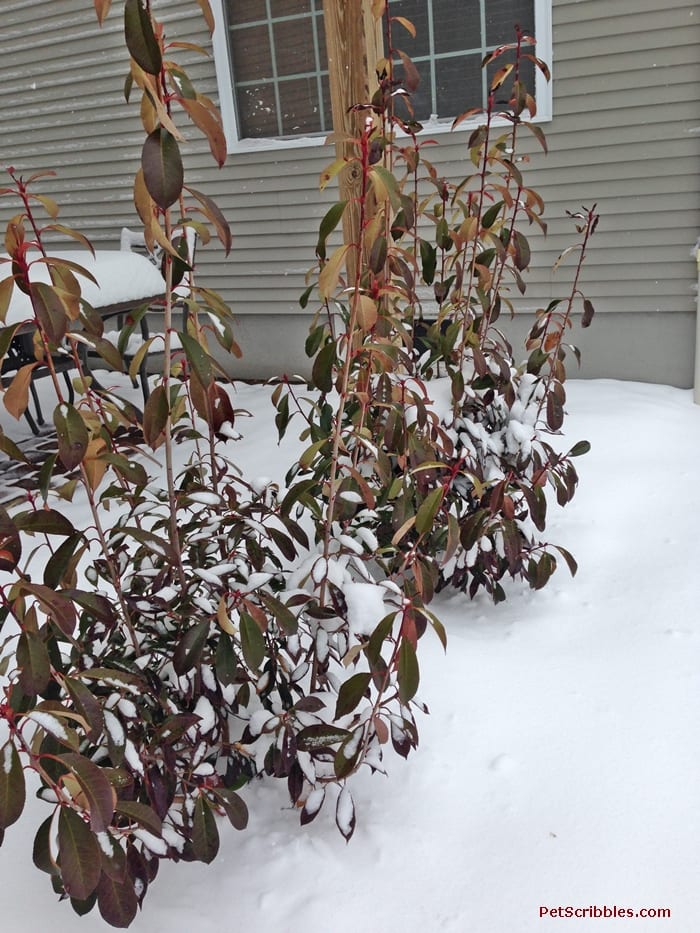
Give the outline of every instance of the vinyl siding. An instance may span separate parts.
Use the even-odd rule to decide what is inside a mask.
[[[636,317],[666,313],[665,326],[677,328],[677,343],[692,343],[696,272],[691,250],[700,232],[700,13],[695,0],[671,0],[663,6],[650,0],[553,0],[553,121],[544,125],[550,151],[546,158],[534,141],[527,144],[531,159],[526,181],[546,199],[547,240],[537,236],[527,295],[517,305],[525,311],[557,295],[567,281],[563,270],[553,277],[550,265],[575,236],[565,211],[596,203],[602,219],[590,249],[582,285],[601,315],[628,315],[631,329]],[[143,140],[135,99],[127,106],[122,93],[127,60],[122,38],[121,4],[116,1],[103,29],[98,28],[90,3],[79,0],[4,0],[0,25],[0,165],[12,164],[23,173],[52,167],[58,174],[42,187],[62,204],[61,220],[79,227],[99,246],[117,246],[120,226],[137,224],[130,188]],[[308,316],[300,314],[296,298],[303,291],[305,270],[312,263],[318,224],[335,192],[318,193],[318,174],[334,154],[323,146],[233,153],[221,171],[214,166],[205,143],[192,127],[186,147],[186,181],[215,198],[232,226],[235,247],[228,259],[214,243],[199,252],[200,274],[230,302],[248,336],[246,375],[267,375],[283,364],[268,346],[284,318],[288,334],[298,332],[301,346]],[[209,45],[196,0],[160,0],[169,36]],[[440,136],[439,157],[430,152],[444,174],[456,178],[464,174],[464,133]],[[183,58],[199,91],[217,98],[213,61],[185,52]],[[671,354],[657,362],[654,379],[688,385],[692,372],[692,355],[681,363]],[[649,373],[647,355],[657,348],[637,344],[623,374],[642,379]],[[595,338],[586,353],[593,356],[588,374],[616,376],[609,350],[596,349]],[[600,317],[585,336],[607,333]],[[6,218],[9,209],[0,202],[0,218]],[[595,365],[596,352],[606,368]]]

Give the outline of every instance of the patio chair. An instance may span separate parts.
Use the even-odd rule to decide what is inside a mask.
[[[3,388],[9,387],[19,369],[26,365],[37,363],[33,342],[33,332],[16,333],[1,364],[0,378]],[[34,436],[40,435],[40,429],[45,423],[35,382],[40,379],[51,375],[49,367],[44,363],[39,362],[32,371],[32,375],[29,384],[29,391],[34,408],[34,414],[27,408],[23,414]],[[75,369],[75,363],[71,355],[55,354],[52,358],[54,372],[62,374],[67,387],[68,401],[72,405],[76,399],[72,381],[69,375],[70,370]]]

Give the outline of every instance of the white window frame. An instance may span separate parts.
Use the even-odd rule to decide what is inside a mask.
[[[212,41],[220,108],[227,144],[227,149],[230,154],[245,152],[320,146],[324,144],[326,137],[323,133],[305,137],[261,138],[240,138],[236,114],[229,47],[227,39],[223,0],[210,0],[215,23],[215,28]],[[536,55],[552,68],[552,0],[535,0],[535,35],[537,39]],[[552,79],[548,83],[537,68],[535,95],[537,103],[537,113],[533,121],[538,123],[551,121],[553,116],[552,97]],[[424,121],[424,131],[433,135],[450,132],[450,120]],[[460,130],[472,130],[481,121],[477,118],[460,124]]]

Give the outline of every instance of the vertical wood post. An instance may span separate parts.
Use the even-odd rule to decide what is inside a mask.
[[[357,137],[362,130],[368,112],[353,113],[349,111],[355,104],[369,102],[377,87],[375,66],[381,54],[381,23],[376,23],[371,11],[371,0],[323,0],[323,5],[333,124],[335,133]],[[343,220],[343,235],[345,244],[358,243],[360,238],[358,204],[352,200],[361,192],[361,173],[355,165],[342,170],[339,176],[340,199],[349,201]],[[349,281],[353,282],[356,269],[356,251],[349,250],[346,263]],[[337,158],[353,154],[353,146],[340,140],[336,144]]]

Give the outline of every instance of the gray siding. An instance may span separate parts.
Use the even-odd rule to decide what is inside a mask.
[[[546,158],[533,142],[527,179],[545,197],[550,234],[537,248],[522,309],[530,309],[556,295],[567,277],[561,272],[553,279],[550,264],[573,237],[565,211],[597,202],[602,221],[590,251],[583,285],[599,313],[590,331],[572,338],[584,346],[584,375],[647,379],[689,386],[692,380],[696,268],[690,252],[700,230],[700,11],[695,0],[670,0],[662,10],[656,0],[553,0],[554,120],[544,126],[551,152]],[[0,165],[14,164],[22,172],[53,167],[58,174],[44,186],[62,205],[62,219],[79,227],[99,245],[117,246],[119,227],[138,223],[131,202],[131,179],[138,164],[142,135],[135,102],[125,104],[122,89],[128,63],[121,36],[121,4],[117,2],[101,31],[87,0],[3,0],[0,22]],[[333,158],[332,150],[312,147],[230,155],[222,171],[213,166],[207,148],[193,127],[187,149],[187,181],[214,197],[231,223],[235,247],[228,260],[214,244],[200,252],[200,274],[224,295],[240,318],[241,337],[247,358],[239,373],[247,377],[300,368],[307,316],[299,314],[297,297],[304,287],[304,270],[312,263],[318,223],[334,193],[318,194],[319,171]],[[161,0],[170,34],[208,45],[196,0]],[[439,163],[445,174],[464,174],[464,133],[440,137]],[[213,63],[187,54],[197,89],[216,98]]]

